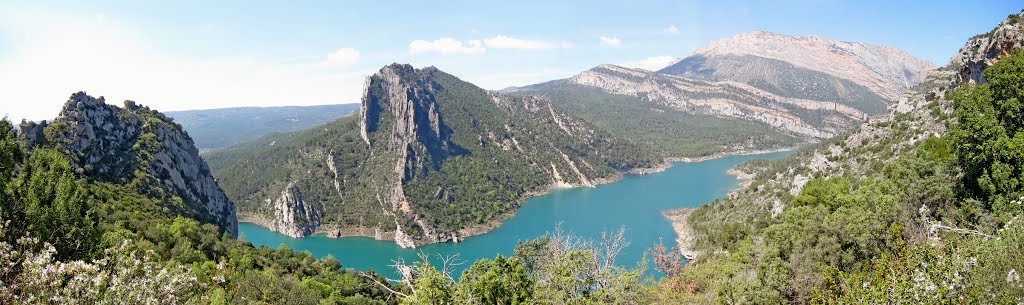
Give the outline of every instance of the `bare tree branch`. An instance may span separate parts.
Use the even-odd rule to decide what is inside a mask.
[[[364,272],[359,272],[360,275],[368,279],[378,286],[388,291],[389,293],[403,297],[408,297],[408,295],[398,291],[396,291],[392,289],[387,285],[380,282],[373,276]],[[391,282],[393,280],[387,279]]]
[[[453,269],[458,266],[464,265],[466,262],[466,260],[461,260],[459,252],[451,255],[445,256],[438,254],[437,255],[442,262],[441,272],[446,278],[452,282],[456,282],[456,281],[451,274]]]

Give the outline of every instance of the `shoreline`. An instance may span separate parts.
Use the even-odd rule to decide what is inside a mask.
[[[758,150],[742,150],[720,153],[699,157],[671,157],[665,158],[664,162],[653,167],[645,168],[636,168],[618,172],[610,177],[598,178],[591,181],[593,185],[572,185],[568,187],[562,187],[552,184],[542,190],[524,193],[517,202],[517,208],[509,211],[487,222],[470,226],[457,231],[457,239],[450,241],[442,241],[458,243],[470,237],[489,233],[500,227],[506,221],[516,215],[519,208],[533,197],[546,195],[557,189],[569,189],[583,187],[595,187],[617,181],[631,175],[644,175],[657,173],[665,171],[673,167],[675,163],[680,162],[695,163],[730,156],[737,156],[769,153],[794,150],[799,146],[782,148]],[[332,226],[320,226],[311,235],[324,234],[327,238],[367,237],[383,241],[394,241],[394,231],[382,231],[377,228],[362,227],[354,228],[339,228]],[[253,224],[270,230],[266,219],[248,213],[238,214],[238,221]],[[673,228],[679,241],[680,230],[676,228],[673,220]],[[416,247],[423,246],[439,242],[415,243]],[[667,212],[678,210],[663,211],[663,216]],[[304,237],[290,237],[292,238],[305,238]]]
[[[679,209],[662,211],[661,214],[669,220],[677,236],[676,235],[677,246],[681,254],[689,261],[695,261],[699,255],[701,253],[695,249],[693,245],[696,239],[688,223],[688,219],[691,213],[696,208],[681,208]]]
[[[683,208],[667,210],[661,212],[670,222],[676,235],[677,244],[682,255],[690,261],[696,260],[701,252],[695,249],[693,245],[696,239],[689,224],[688,219],[692,211],[708,203],[703,203],[697,207],[691,208]],[[796,146],[776,149],[754,150],[742,150],[730,154],[720,153],[698,158],[678,158],[680,162],[697,162],[709,160],[727,156],[731,156],[761,154],[797,150],[800,146]],[[744,172],[733,167],[725,171],[726,175],[734,176],[738,180],[739,185],[727,193],[726,198],[730,198],[740,191],[750,186],[757,174]]]
[[[617,173],[609,177],[597,178],[591,181],[591,185],[572,185],[565,187],[552,184],[546,188],[538,191],[526,192],[517,200],[516,209],[503,213],[494,219],[482,224],[477,224],[458,230],[456,239],[448,241],[425,243],[414,243],[416,247],[437,243],[449,242],[458,243],[470,237],[490,233],[503,225],[505,221],[515,216],[518,210],[525,202],[534,197],[546,195],[557,189],[570,189],[584,187],[595,187],[617,181],[631,175],[644,175],[662,172],[672,167],[674,162],[666,161],[653,167],[631,169]],[[361,227],[338,228],[334,226],[320,226],[311,234],[299,237],[290,236],[270,229],[269,221],[263,217],[248,213],[238,213],[237,218],[239,223],[249,223],[265,228],[273,232],[298,239],[313,235],[323,234],[329,238],[362,237],[372,238],[376,240],[394,242],[394,231],[380,231],[379,228]]]
[[[666,158],[666,162],[672,163],[679,162],[684,162],[688,163],[701,162],[724,157],[763,154],[796,150],[800,147],[799,145],[795,146],[786,147],[770,149],[750,150],[744,149],[731,152],[722,152],[704,156],[696,157],[670,157]]]

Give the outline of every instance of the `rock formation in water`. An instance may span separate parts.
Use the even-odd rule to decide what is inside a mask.
[[[322,208],[312,206],[311,204],[304,202],[300,190],[293,184],[289,184],[277,199],[268,198],[267,200],[271,210],[274,211],[273,222],[269,224],[269,229],[293,237],[302,237],[313,233],[320,226],[321,212]]]

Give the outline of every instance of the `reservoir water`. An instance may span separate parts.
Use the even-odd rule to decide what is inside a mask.
[[[612,183],[590,188],[557,189],[546,195],[531,198],[520,207],[515,216],[507,220],[498,228],[486,234],[469,237],[458,243],[433,244],[413,249],[402,249],[392,242],[363,237],[328,238],[323,235],[314,235],[301,238],[292,238],[249,223],[238,224],[241,238],[254,244],[276,248],[282,244],[300,251],[308,251],[318,258],[331,254],[340,261],[344,267],[360,270],[371,269],[389,278],[396,278],[396,274],[390,265],[401,256],[407,263],[416,261],[419,253],[429,254],[432,263],[438,263],[437,254],[446,255],[457,253],[468,262],[460,267],[465,267],[482,258],[493,258],[498,254],[511,255],[517,242],[534,239],[554,230],[560,225],[564,232],[597,241],[603,231],[612,232],[624,226],[630,244],[617,259],[620,265],[635,266],[647,250],[661,239],[670,247],[676,245],[676,237],[670,223],[660,212],[664,210],[699,206],[724,196],[738,185],[736,178],[725,173],[729,168],[745,161],[756,158],[777,159],[786,156],[789,151],[755,155],[730,156],[694,163],[680,162],[663,172],[645,175],[631,175]],[[463,270],[457,270],[455,276]]]

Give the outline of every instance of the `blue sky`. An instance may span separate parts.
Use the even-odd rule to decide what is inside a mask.
[[[989,30],[1009,14],[1024,8],[1018,1],[572,1],[484,1],[301,1],[261,3],[257,1],[5,1],[0,7],[0,90],[5,96],[0,112],[14,118],[52,118],[71,92],[83,90],[113,102],[129,98],[161,110],[197,109],[242,106],[305,105],[358,102],[364,78],[386,64],[394,62],[436,67],[486,88],[495,89],[566,77],[597,65],[607,63],[654,68],[672,58],[678,58],[711,41],[756,29],[793,35],[817,35],[835,39],[893,46],[942,66],[970,36]]]

